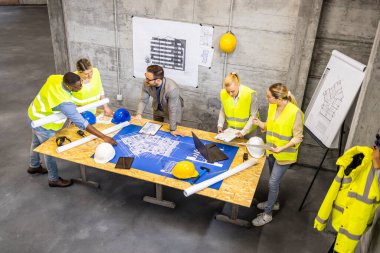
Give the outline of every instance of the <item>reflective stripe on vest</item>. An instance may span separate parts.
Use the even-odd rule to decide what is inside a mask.
[[[340,168],[329,189],[315,219],[314,227],[321,231],[325,228],[328,219],[331,217],[333,227],[338,233],[334,250],[340,252],[353,252],[361,236],[371,222],[380,203],[380,192],[378,183],[378,179],[372,166],[372,148],[357,146],[348,150],[338,159],[337,164]],[[352,157],[361,153],[364,157],[361,164],[351,171],[349,175],[345,175],[345,169],[352,163]]]
[[[277,106],[276,104],[269,104],[267,123],[266,141],[268,145],[274,147],[278,147],[285,146],[293,137],[293,128],[297,113],[300,112],[302,113],[302,123],[303,121],[303,114],[297,106],[291,103],[288,103],[280,114],[277,119],[275,119]],[[279,161],[289,161],[296,162],[298,153],[299,144],[294,147],[290,147],[286,149],[279,153],[274,153],[268,150],[267,151],[267,155],[272,154]]]
[[[254,90],[244,85],[240,85],[239,97],[237,103],[235,104],[233,97],[227,93],[226,89],[222,89],[220,93],[220,97],[221,101],[225,114],[226,119],[228,126],[235,129],[242,130],[248,121],[250,117],[250,112],[252,96],[252,93],[257,94]],[[249,133],[253,131],[258,126],[254,126],[247,132]]]
[[[51,109],[57,106],[63,102],[73,102],[71,98],[71,94],[65,90],[62,86],[63,75],[51,75],[47,80],[41,89],[38,94],[30,105],[28,109],[28,114],[29,118],[33,121],[47,116],[55,113],[59,113],[59,111],[54,111]],[[58,121],[46,124],[42,126],[43,128],[56,131],[62,128],[66,120],[67,119],[63,119]]]
[[[100,74],[97,68],[93,68],[93,74],[92,78],[88,84],[84,84],[81,90],[77,92],[72,92],[73,100],[74,101],[76,105],[80,105],[81,106],[95,102],[99,100],[102,89],[102,84],[100,76]],[[77,70],[73,73],[79,74]]]

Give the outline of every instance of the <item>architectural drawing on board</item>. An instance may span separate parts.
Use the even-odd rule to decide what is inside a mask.
[[[200,32],[200,46],[208,47],[212,47],[212,43],[213,33],[214,28],[211,26],[202,26]]]
[[[323,92],[323,98],[324,100],[321,107],[320,114],[329,121],[331,121],[334,117],[336,113],[343,101],[344,97],[341,81],[342,80],[337,80],[331,87],[327,89]]]
[[[150,59],[152,64],[160,65],[164,68],[182,71],[185,71],[186,45],[186,40],[173,38],[169,37],[162,38],[158,37],[152,37],[150,44]]]
[[[157,136],[136,134],[129,134],[121,136],[120,140],[127,146],[129,150],[128,155],[136,156],[138,157],[142,155],[147,156],[162,156],[169,157],[180,142],[169,138]],[[124,151],[128,151],[128,150],[124,148]]]
[[[201,59],[201,63],[203,64],[207,64],[209,54],[209,50],[205,48],[202,50]]]

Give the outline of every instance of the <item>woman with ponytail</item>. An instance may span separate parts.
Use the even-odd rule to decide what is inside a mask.
[[[100,74],[98,69],[92,66],[91,62],[87,58],[83,58],[78,60],[76,64],[77,69],[74,73],[80,76],[83,83],[83,87],[80,91],[72,93],[73,100],[77,106],[83,106],[87,104],[93,103],[101,99],[105,99],[105,95],[101,79]],[[111,108],[107,104],[103,104],[105,116],[112,116],[113,112]],[[92,109],[91,112],[95,114],[97,109]]]
[[[280,83],[275,83],[268,88],[266,97],[269,103],[267,122],[263,122],[257,118],[253,119],[253,124],[259,126],[262,131],[266,132],[266,143],[272,148],[267,151],[267,160],[270,172],[268,200],[257,205],[258,209],[264,210],[264,212],[258,215],[251,223],[255,226],[260,226],[264,225],[272,220],[272,210],[279,210],[280,206],[277,200],[279,189],[281,179],[291,164],[295,163],[297,159],[298,151],[299,146],[303,139],[303,132],[304,116],[302,112],[298,107],[295,98],[284,84]]]

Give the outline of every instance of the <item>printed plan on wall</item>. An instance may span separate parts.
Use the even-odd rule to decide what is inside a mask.
[[[339,131],[354,100],[363,80],[366,66],[339,52],[334,50],[321,78],[308,107],[305,114],[305,125],[327,148],[338,148]]]
[[[140,78],[144,78],[145,71],[147,66],[154,64],[162,66],[165,71],[165,76],[174,80],[181,85],[196,87],[198,84],[198,65],[200,61],[201,49],[201,32],[202,26],[198,24],[194,24],[137,17],[133,17],[133,54],[134,76]],[[202,34],[210,34],[212,40],[212,31],[208,30]]]

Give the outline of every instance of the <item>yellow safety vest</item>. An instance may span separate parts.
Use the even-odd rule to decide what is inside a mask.
[[[102,84],[100,76],[100,74],[97,68],[93,68],[93,74],[92,78],[88,84],[83,84],[83,85],[82,89],[77,92],[72,92],[73,99],[76,105],[81,106],[95,102],[101,99],[100,98],[100,97],[102,89]],[[92,109],[91,112],[95,113],[97,109]],[[74,74],[79,74],[79,72],[75,70]]]
[[[30,105],[28,109],[28,113],[29,117],[32,121],[48,116],[54,113],[58,113],[61,111],[54,111],[51,109],[64,102],[72,102],[71,94],[62,87],[63,75],[50,75],[47,80],[39,92],[36,97]],[[66,120],[67,119],[63,119],[55,122],[42,125],[42,127],[48,130],[52,130],[57,131],[62,128]]]
[[[220,97],[223,108],[225,113],[226,119],[228,126],[235,129],[242,130],[248,121],[250,116],[250,110],[252,97],[252,93],[257,94],[255,90],[249,88],[248,86],[240,85],[239,99],[235,105],[234,100],[227,92],[226,89],[222,89],[220,93]],[[253,127],[247,132],[249,133],[253,131],[257,126],[253,125]],[[257,112],[257,118],[259,115]]]
[[[347,151],[338,159],[336,164],[340,166],[339,170],[329,189],[314,221],[314,228],[321,231],[326,227],[327,221],[331,215],[333,228],[338,232],[334,250],[339,253],[348,252],[353,252],[361,236],[369,225],[371,224],[376,210],[380,203],[380,195],[378,181],[375,171],[372,166],[372,149],[368,147],[355,146]],[[351,171],[351,173],[347,176],[343,173],[347,166],[352,162],[353,156],[360,153],[364,155],[361,165]]]
[[[296,116],[299,111],[302,113],[302,123],[303,121],[303,114],[299,108],[294,104],[289,102],[280,114],[276,120],[275,118],[276,114],[277,104],[269,104],[267,121],[267,125],[266,140],[267,144],[273,147],[278,147],[285,146],[293,137],[293,129]],[[279,161],[283,161],[296,162],[298,154],[299,143],[294,147],[290,147],[286,149],[279,153],[274,153],[268,150],[267,151],[267,155],[271,154]]]

